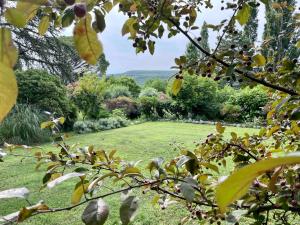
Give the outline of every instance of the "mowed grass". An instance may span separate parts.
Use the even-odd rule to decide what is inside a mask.
[[[193,149],[195,145],[194,143],[203,139],[210,133],[215,131],[216,126],[169,122],[148,122],[141,124],[132,126],[108,131],[90,134],[72,136],[68,139],[68,143],[79,143],[83,146],[89,145],[93,145],[109,151],[113,149],[117,149],[117,154],[126,160],[132,161],[143,160],[140,166],[143,170],[152,158],[163,156],[166,160],[179,154],[179,150],[175,150],[171,144],[175,142],[183,144],[186,148]],[[36,162],[32,159],[25,159],[20,162],[20,158],[10,156],[5,158],[4,162],[0,164],[0,191],[11,188],[26,187],[30,190],[29,200],[34,203],[43,200],[51,207],[60,207],[70,205],[70,196],[78,179],[75,178],[58,185],[50,190],[46,189],[39,191],[45,171],[45,167],[41,167],[37,172],[35,169]],[[141,194],[141,190],[136,190],[137,195],[141,198],[139,212],[133,224],[152,224],[169,225],[178,224],[187,213],[185,209],[176,204],[166,210],[162,210],[157,206],[153,206],[150,202],[154,193]],[[33,225],[76,225],[83,224],[80,217],[85,206],[81,206],[69,211],[34,216],[23,223]],[[0,217],[13,212],[27,205],[26,201],[22,199],[8,199],[6,200],[0,200]],[[106,224],[120,224],[119,219],[120,196],[116,195],[111,197],[105,198],[111,209],[109,220]],[[240,134],[257,132],[254,129],[227,127],[225,133],[229,138],[230,132],[234,131]],[[42,146],[43,151],[58,151],[50,143]],[[102,187],[103,192],[109,192],[109,190]],[[23,150],[18,150],[18,153],[24,153]],[[112,185],[112,188],[117,189],[118,187]]]

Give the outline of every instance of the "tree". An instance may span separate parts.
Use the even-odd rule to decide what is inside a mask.
[[[201,58],[205,56],[196,46],[191,43],[188,43],[187,46],[185,54],[189,63],[194,64],[200,60]],[[201,47],[207,51],[210,52],[210,50],[208,40],[209,36],[207,26],[207,24],[204,20],[204,22],[201,29],[200,36],[198,39],[196,39]]]
[[[277,62],[283,59],[287,55],[287,52],[292,51],[295,53],[291,55],[291,59],[298,58],[300,54],[300,52],[295,50],[294,46],[297,40],[293,38],[296,36],[299,38],[299,31],[294,32],[296,28],[296,19],[293,15],[296,8],[296,1],[294,0],[282,1],[284,0],[277,0],[271,5],[266,5],[266,22],[264,31],[263,36],[265,44],[264,45],[267,50],[264,50],[264,54],[270,57],[274,57],[274,61]]]
[[[99,58],[97,65],[97,69],[100,73],[100,75],[105,81],[106,77],[106,73],[107,69],[108,68],[110,64],[106,59],[105,54],[101,54],[101,56]]]
[[[183,2],[163,1],[133,1],[121,0],[119,4],[120,11],[129,17],[124,23],[121,35],[128,35],[137,53],[148,51],[153,54],[155,50],[155,38],[162,38],[166,33],[169,38],[181,34],[206,56],[206,61],[200,61],[193,66],[188,63],[184,55],[174,59],[179,72],[174,77],[171,89],[174,96],[178,95],[185,82],[194,71],[199,71],[215,80],[240,78],[247,81],[245,85],[255,85],[260,84],[268,88],[272,101],[267,116],[266,126],[262,127],[258,134],[247,134],[240,136],[231,131],[230,138],[224,136],[225,128],[220,123],[216,123],[216,132],[209,135],[192,149],[176,146],[180,151],[178,156],[166,161],[159,157],[151,161],[148,166],[149,173],[145,174],[138,168],[137,163],[127,162],[116,155],[116,150],[109,152],[96,149],[92,145],[78,149],[66,143],[65,136],[59,132],[59,125],[64,123],[64,118],[54,118],[50,121],[43,123],[41,127],[52,129],[59,152],[38,152],[32,157],[49,164],[43,180],[43,187],[52,188],[70,178],[78,178],[71,200],[72,205],[55,209],[43,202],[24,207],[19,211],[4,218],[5,222],[16,221],[20,222],[35,215],[69,210],[87,204],[81,219],[86,224],[104,224],[109,214],[108,206],[102,198],[123,192],[123,199],[120,209],[120,219],[124,225],[132,221],[139,204],[136,196],[126,195],[130,190],[143,188],[156,193],[154,201],[164,208],[172,201],[176,201],[178,207],[187,207],[190,213],[183,221],[198,219],[207,222],[220,224],[224,219],[237,224],[240,217],[250,217],[255,220],[254,224],[268,224],[271,217],[278,223],[286,224],[289,220],[298,216],[300,207],[299,196],[300,185],[298,164],[300,163],[299,148],[300,131],[299,122],[300,114],[299,65],[297,60],[284,57],[280,60],[270,60],[257,51],[249,51],[248,46],[242,46],[242,51],[222,49],[218,45],[213,53],[208,52],[192,38],[190,31],[198,28],[195,24],[199,12],[215,5],[210,1]],[[105,27],[105,16],[113,7],[112,2],[92,1],[87,5],[83,2],[77,3],[73,1],[53,2],[19,0],[15,6],[1,2],[0,6],[6,20],[15,27],[24,28],[39,9],[43,15],[39,24],[39,32],[42,36],[46,31],[50,22],[50,13],[59,15],[56,22],[71,25],[75,17],[74,44],[79,54],[87,63],[95,65],[103,50],[95,32],[101,32]],[[17,60],[17,50],[11,38],[11,31],[1,25],[0,78],[0,121],[6,116],[16,101],[17,89],[13,68]],[[220,9],[233,11],[228,24],[223,21],[216,25],[209,25],[212,29],[223,30],[219,43],[226,34],[234,32],[238,29],[237,22],[242,26],[247,24],[254,6],[252,1],[240,1],[232,3],[228,2]],[[25,187],[0,191],[1,198],[26,197],[29,191]],[[120,189],[103,194],[95,193],[104,179],[114,181],[114,187],[119,183]],[[220,171],[227,164],[226,157],[232,158],[232,169],[226,178]],[[1,152],[1,158],[7,154],[11,154],[17,146],[6,144],[6,153]],[[260,0],[269,7],[278,8],[277,2]],[[286,52],[281,47],[274,50],[276,56],[284,56]],[[290,7],[287,3],[280,3],[280,8],[287,11]],[[290,32],[298,33],[299,25],[295,24],[295,30]],[[300,48],[300,39],[295,42],[295,47]],[[267,65],[270,61],[274,64],[272,69]]]

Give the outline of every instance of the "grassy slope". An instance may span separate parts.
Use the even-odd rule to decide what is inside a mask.
[[[69,143],[79,143],[83,145],[88,145],[93,144],[106,150],[117,149],[120,156],[127,160],[134,160],[143,159],[144,161],[140,166],[145,167],[147,161],[158,156],[162,156],[169,159],[178,153],[170,145],[173,141],[184,143],[186,147],[190,148],[194,147],[193,142],[203,139],[205,136],[214,131],[214,127],[207,125],[199,125],[168,122],[151,122],[124,128],[97,133],[84,135],[74,136],[69,139]],[[72,179],[50,190],[45,190],[38,192],[44,172],[43,166],[38,172],[34,170],[35,165],[34,161],[28,159],[22,162],[18,159],[7,157],[5,162],[0,164],[0,171],[1,177],[0,186],[0,190],[16,187],[26,186],[32,193],[29,199],[33,202],[43,199],[49,206],[53,207],[66,206],[70,204],[70,196],[77,180]],[[162,211],[148,203],[152,196],[147,194],[140,197],[147,200],[142,202],[140,210],[134,224],[178,224],[179,220],[186,212],[180,208],[174,210],[175,206]],[[23,224],[38,225],[44,224],[51,225],[73,225],[82,224],[80,218],[83,207],[79,207],[73,211],[44,215],[40,215],[33,218]],[[0,200],[0,216],[5,215],[12,212],[26,204],[25,200],[20,199]],[[110,204],[111,212],[108,224],[118,224],[119,219],[118,217],[119,195],[105,199]],[[237,131],[242,134],[246,132],[252,133],[256,130],[241,128],[226,128],[227,136],[232,130]],[[55,150],[50,144],[43,146],[44,151]]]

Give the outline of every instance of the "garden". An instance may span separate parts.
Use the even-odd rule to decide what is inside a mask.
[[[89,225],[126,224],[253,224],[299,224],[300,202],[300,75],[299,60],[300,52],[299,27],[300,15],[297,1],[269,0],[182,1],[98,0],[24,0],[12,1],[0,0],[0,224],[84,224]],[[173,64],[173,75],[165,77],[154,74],[146,79],[128,74],[117,75],[109,74],[108,70],[113,63],[106,55],[100,39],[108,24],[109,13],[120,13],[125,17],[121,32],[122,36],[126,36],[137,54],[148,54],[155,58],[159,40],[165,41],[181,35],[188,41],[183,54],[175,58]],[[205,22],[200,16],[202,12],[207,12],[209,18],[213,15],[214,9],[228,18],[214,23]],[[72,36],[64,35],[70,27],[73,31]]]

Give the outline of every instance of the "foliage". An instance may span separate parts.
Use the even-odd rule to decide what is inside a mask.
[[[154,79],[150,79],[146,81],[144,85],[144,90],[146,87],[150,87],[155,89],[159,92],[164,92],[165,94],[167,86],[167,82],[164,80],[157,78],[152,78]]]
[[[103,118],[95,121],[87,120],[83,121],[79,121],[75,122],[74,127],[74,132],[82,134],[85,133],[97,132],[105,130],[115,129],[118,128],[125,127],[128,125],[128,121],[125,119],[119,116],[113,116],[115,117]]]
[[[232,122],[240,122],[241,120],[241,116],[243,113],[241,106],[232,104],[227,102],[221,106],[221,110],[220,113],[223,118],[227,121]]]
[[[90,74],[86,75],[79,79],[79,81],[73,86],[69,86],[69,90],[71,97],[71,98],[74,103],[83,114],[83,118],[97,119],[101,117],[101,113],[103,110],[102,104],[103,102],[103,97],[105,88],[105,84],[103,80],[96,76],[98,75]]]
[[[132,96],[130,90],[129,92],[129,88],[127,86],[117,85],[110,85],[106,90],[104,94],[104,98],[107,100],[108,99],[112,99],[117,98],[122,96],[126,97],[130,97]]]
[[[156,119],[165,117],[167,115],[171,116],[170,113],[171,103],[171,99],[166,95],[162,93],[161,93],[157,96],[143,96],[139,98],[139,104],[142,115],[143,115],[148,119],[156,120]],[[143,93],[143,92],[144,91],[140,92]]]
[[[263,107],[265,107],[269,100],[267,92],[261,87],[257,86],[253,88],[252,89],[248,87],[247,87],[243,89],[230,99],[229,102],[240,107],[242,113],[241,115],[244,120],[251,119],[255,117],[262,117],[263,115]]]
[[[19,103],[32,105],[37,108],[41,110],[48,111],[55,114],[57,116],[64,116],[66,119],[64,126],[66,129],[70,129],[75,121],[77,117],[76,109],[69,100],[67,96],[67,90],[61,82],[59,78],[46,72],[47,71],[31,69],[24,71],[17,71],[16,74],[19,90],[18,101]]]
[[[47,120],[47,116],[41,114],[40,110],[36,109],[32,106],[28,105],[17,104],[7,117],[4,120],[0,125],[0,145],[6,142],[7,143],[23,145],[36,144],[45,142],[50,140],[50,136],[51,136],[50,132],[41,129],[40,125],[43,121]]]
[[[144,97],[157,97],[159,93],[158,94],[158,90],[152,87],[147,87],[143,89],[142,90],[139,95],[139,98]]]
[[[217,99],[217,90],[218,86],[215,82],[209,79],[190,75],[186,75],[184,81],[183,85],[180,91],[177,96],[173,96],[174,101],[177,106],[176,108],[181,109],[183,115],[187,115],[188,112],[193,114],[194,116],[204,114],[207,118],[212,119],[217,117],[219,112],[219,105]]]
[[[100,76],[105,78],[107,70],[107,68],[108,68],[110,64],[107,60],[105,56],[105,54],[101,54],[101,56],[99,58],[97,65],[97,69],[100,73]]]
[[[127,97],[122,96],[120,97],[119,97],[106,101],[106,108],[110,111],[112,111],[116,109],[120,109],[123,110],[127,118],[132,119],[136,118],[140,115],[137,103],[133,100]]]
[[[107,79],[107,84],[110,85],[119,86],[123,86],[128,87],[128,89],[130,93],[133,97],[137,97],[140,91],[140,87],[132,77],[124,76],[117,77],[111,76]],[[119,96],[114,96],[117,97]]]

